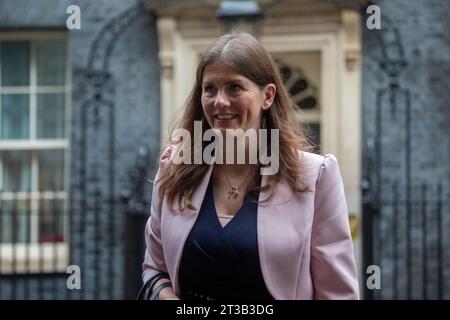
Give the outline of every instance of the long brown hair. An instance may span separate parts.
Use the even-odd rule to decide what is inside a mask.
[[[306,131],[296,120],[294,110],[294,104],[289,97],[281,79],[278,68],[269,54],[259,41],[247,33],[234,33],[223,35],[208,48],[202,56],[197,68],[194,86],[185,103],[184,110],[178,128],[188,130],[192,138],[194,134],[194,121],[202,121],[202,128],[203,132],[210,128],[204,116],[201,101],[203,72],[206,65],[213,62],[220,61],[226,64],[258,85],[261,89],[272,82],[276,87],[276,94],[272,106],[261,113],[265,129],[279,129],[279,171],[268,179],[268,184],[261,187],[261,190],[271,190],[271,194],[265,201],[271,199],[274,194],[275,187],[281,178],[287,179],[290,186],[295,192],[303,192],[307,189],[297,186],[301,179],[301,168],[297,150],[309,151],[313,148],[308,141]],[[171,162],[168,166],[161,169],[160,178],[156,183],[160,183],[158,195],[162,198],[166,195],[170,207],[177,201],[180,212],[186,208],[195,210],[191,202],[193,194],[208,170],[209,165],[204,163],[200,164],[176,164]],[[179,141],[174,141],[169,138],[168,144],[175,144]],[[193,160],[194,148],[191,148],[191,155]]]

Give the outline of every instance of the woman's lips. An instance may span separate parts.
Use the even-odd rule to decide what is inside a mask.
[[[216,115],[214,116],[215,120],[216,123],[221,126],[227,126],[231,124],[234,119],[237,119],[238,115],[234,114],[236,115],[226,114],[228,115]]]
[[[219,120],[227,120],[232,119],[238,116],[236,115],[238,114],[216,114],[214,117]]]

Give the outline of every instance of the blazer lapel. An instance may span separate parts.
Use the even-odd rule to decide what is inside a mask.
[[[259,204],[258,209],[257,223],[258,247],[261,271],[267,288],[274,298],[278,299],[283,297],[283,288],[292,288],[292,281],[297,281],[291,276],[297,274],[300,265],[303,252],[304,238],[304,230],[302,227],[306,225],[301,220],[304,215],[300,212],[302,204],[299,200],[299,195],[295,197],[286,180],[282,179],[278,184],[275,190],[272,198],[268,201]],[[260,193],[260,201],[267,199],[270,194],[270,190]],[[264,186],[267,182],[268,176],[263,176],[262,185]],[[281,258],[288,255],[288,260]]]

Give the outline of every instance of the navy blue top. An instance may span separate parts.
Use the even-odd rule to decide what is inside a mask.
[[[266,288],[260,267],[257,238],[257,213],[258,205],[254,200],[258,199],[259,191],[253,191],[245,198],[242,206],[228,224],[222,227],[216,212],[213,194],[212,178],[211,178],[197,219],[186,241],[182,255],[179,272],[180,294],[181,299],[201,300],[218,299],[249,299],[268,300],[273,298]]]

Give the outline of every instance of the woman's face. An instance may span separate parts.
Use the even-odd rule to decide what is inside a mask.
[[[261,90],[254,82],[239,73],[224,63],[217,61],[206,65],[203,71],[202,90],[201,101],[205,117],[211,128],[222,129],[241,129],[246,130],[252,128],[256,130],[260,128],[260,122],[261,112],[267,109],[272,105],[276,90],[275,85],[269,84]]]

